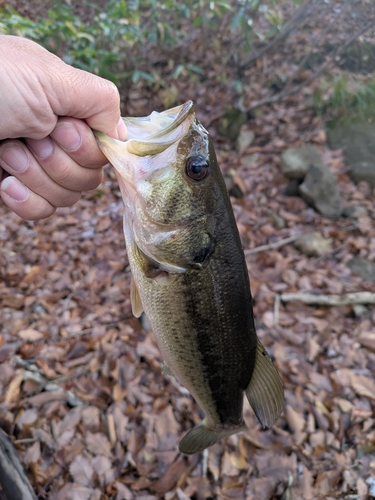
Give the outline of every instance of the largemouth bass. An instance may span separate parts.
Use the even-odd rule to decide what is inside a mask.
[[[284,403],[284,391],[277,371],[266,351],[258,339],[255,330],[248,272],[231,204],[209,135],[196,118],[192,103],[190,101],[181,106],[143,118],[124,118],[129,134],[128,141],[121,142],[95,131],[99,147],[115,169],[125,205],[124,218],[124,234],[132,275],[131,298],[133,314],[138,317],[145,311],[155,335],[167,367],[190,392],[205,413],[204,420],[188,432],[179,444],[180,451],[188,454],[204,450],[222,438],[247,429],[243,419],[243,400],[244,392],[263,428],[270,428],[281,413]]]

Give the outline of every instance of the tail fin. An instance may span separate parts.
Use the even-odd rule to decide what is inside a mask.
[[[247,426],[244,424],[228,428],[222,428],[224,427],[213,429],[209,428],[204,420],[188,432],[181,441],[179,445],[179,450],[184,453],[189,454],[199,452],[214,444],[221,439],[242,431],[247,430]]]
[[[284,407],[284,392],[281,380],[278,372],[267,352],[258,339],[256,354],[256,359],[253,374],[249,384],[245,392],[248,400],[263,428],[266,429],[271,427],[278,418]]]

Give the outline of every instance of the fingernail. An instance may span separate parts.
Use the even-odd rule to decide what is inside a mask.
[[[29,191],[24,184],[22,184],[16,177],[9,176],[4,179],[1,184],[1,190],[16,201],[21,202],[26,201],[29,196]]]
[[[78,149],[82,142],[82,139],[76,126],[71,123],[67,122],[62,122],[57,124],[54,130],[52,131],[51,136],[62,148],[68,151],[72,152]]]
[[[27,139],[27,144],[33,152],[38,159],[44,160],[48,158],[52,154],[53,150],[53,141],[48,137],[39,140],[33,139]]]
[[[120,141],[124,141],[127,139],[128,135],[127,129],[125,124],[121,116],[117,125],[117,130],[118,136]]]
[[[0,163],[4,163],[5,171],[7,166],[14,172],[21,173],[26,170],[29,163],[29,159],[26,153],[23,148],[14,144],[10,144],[0,152]]]

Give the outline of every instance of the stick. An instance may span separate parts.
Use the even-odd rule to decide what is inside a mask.
[[[259,246],[254,248],[245,250],[244,252],[245,256],[251,255],[257,253],[267,250],[272,249],[276,249],[287,244],[295,241],[305,235],[299,235],[297,236],[293,236],[280,240],[276,242],[264,245]]]
[[[8,500],[37,500],[37,497],[27,477],[24,472],[21,464],[17,456],[10,439],[4,431],[0,429],[0,483],[3,489],[5,496]]]
[[[281,302],[301,301],[306,304],[315,305],[338,306],[346,305],[369,304],[375,304],[375,293],[367,292],[361,292],[349,293],[341,295],[317,295],[306,293],[300,293],[287,293],[281,294],[280,298]]]

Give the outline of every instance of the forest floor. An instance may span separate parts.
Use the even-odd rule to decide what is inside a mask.
[[[219,113],[232,104],[234,97],[224,85],[186,79],[175,82],[179,102],[194,99],[198,117],[213,136],[220,165],[225,173],[232,168],[241,181],[243,197],[231,199],[245,250],[317,230],[330,244],[322,255],[307,255],[292,243],[247,255],[258,335],[273,358],[285,385],[286,409],[271,430],[263,431],[246,402],[244,415],[249,431],[222,440],[209,449],[206,466],[201,453],[187,457],[178,452],[179,439],[203,417],[200,408],[176,381],[162,373],[162,359],[152,332],[146,333],[138,320],[132,316],[129,296],[130,274],[122,230],[123,202],[112,170],[107,169],[104,183],[95,191],[85,194],[74,207],[60,209],[48,219],[25,223],[2,204],[0,209],[0,426],[12,437],[23,466],[39,498],[55,500],[123,500],[245,499],[249,500],[348,499],[364,500],[375,496],[375,312],[372,306],[307,306],[300,301],[280,302],[283,293],[345,294],[351,292],[374,291],[374,282],[355,276],[347,265],[355,254],[375,260],[375,195],[366,183],[355,185],[351,180],[340,150],[330,151],[326,145],[324,116],[317,116],[311,102],[317,79],[296,94],[263,108],[247,122],[255,134],[255,142],[239,155],[217,131]],[[360,218],[326,219],[297,197],[285,196],[287,182],[280,169],[280,154],[287,148],[307,143],[320,146],[324,161],[337,179],[345,206],[360,205],[367,210]],[[270,54],[242,75],[249,83],[247,102],[261,99],[273,73],[284,64],[284,48]],[[126,100],[125,115],[147,114],[162,107],[160,94],[133,87]],[[310,43],[318,28],[311,25],[302,33],[293,34],[289,44]],[[343,25],[332,34],[338,42],[346,31]],[[221,66],[213,61],[211,71]]]

